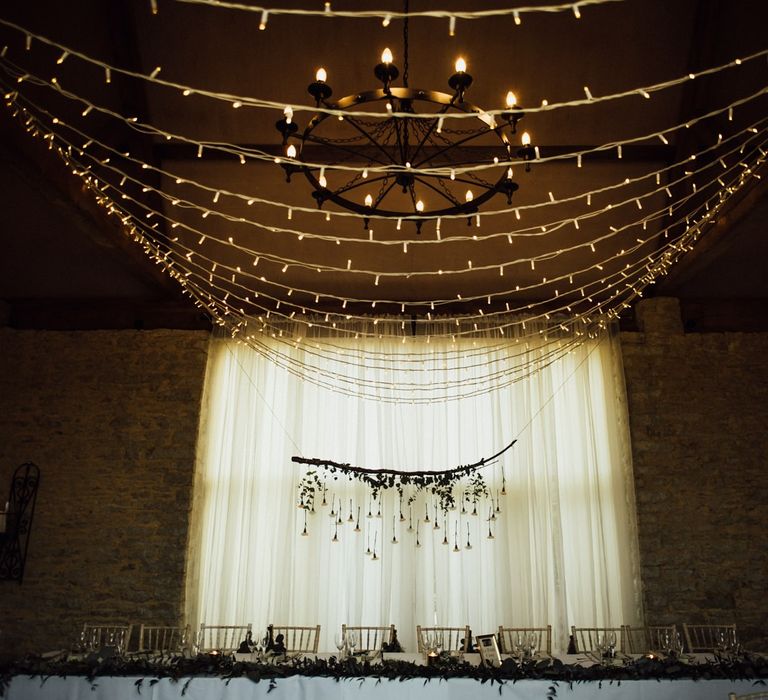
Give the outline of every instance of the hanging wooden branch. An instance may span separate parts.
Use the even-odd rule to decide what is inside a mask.
[[[307,472],[299,484],[300,504],[307,508],[313,503],[315,493],[323,490],[325,484],[319,480],[318,469],[356,479],[370,487],[375,498],[381,489],[395,488],[402,494],[404,486],[414,486],[416,491],[430,489],[436,496],[443,511],[455,505],[453,488],[464,477],[470,476],[470,486],[469,493],[476,498],[482,495],[487,495],[487,488],[481,475],[480,470],[494,463],[496,459],[509,450],[518,440],[514,440],[501,450],[489,457],[481,459],[474,463],[443,470],[415,470],[411,471],[391,469],[370,469],[323,459],[292,456],[292,462],[311,466],[317,469]]]

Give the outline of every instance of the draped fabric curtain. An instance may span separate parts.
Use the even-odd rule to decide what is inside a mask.
[[[573,348],[523,380],[453,400],[406,403],[374,400],[334,391],[276,365],[251,348],[226,339],[212,339],[200,435],[187,586],[187,618],[194,625],[252,623],[257,633],[268,624],[322,625],[320,649],[330,650],[340,625],[396,625],[401,643],[408,651],[416,650],[415,625],[471,626],[474,633],[488,633],[500,626],[553,626],[555,648],[565,650],[569,627],[638,624],[641,618],[634,505],[624,390],[617,338],[608,333]],[[472,463],[497,452],[514,438],[517,444],[482,472],[487,495],[457,489],[456,508],[443,512],[430,493],[386,491],[377,499],[359,482],[329,475],[311,510],[299,508],[298,484],[308,468],[292,463],[291,456],[315,457],[372,468],[441,469]],[[432,340],[417,358],[425,384],[473,384],[474,375],[492,373],[495,362],[504,377],[515,345],[476,338],[459,342]],[[344,342],[352,373],[390,382],[404,356],[396,340],[334,340],[336,351]],[[386,367],[365,361],[373,351],[392,358]],[[291,347],[295,367],[301,367],[306,348]],[[447,358],[472,357],[465,365]],[[491,348],[482,363],[484,342]]]

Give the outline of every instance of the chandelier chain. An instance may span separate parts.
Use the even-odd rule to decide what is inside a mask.
[[[404,54],[403,87],[409,87],[408,79],[409,75],[409,21],[408,17],[409,9],[409,0],[404,0],[404,11],[405,15],[403,31]]]

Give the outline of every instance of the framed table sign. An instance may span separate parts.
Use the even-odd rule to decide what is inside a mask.
[[[494,666],[501,666],[501,657],[496,634],[487,634],[485,635],[476,635],[475,637],[477,650],[480,655],[482,663]]]

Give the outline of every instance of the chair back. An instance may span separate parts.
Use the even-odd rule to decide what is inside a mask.
[[[439,646],[441,650],[445,651],[462,652],[466,653],[469,649],[471,642],[471,632],[469,626],[459,627],[426,627],[418,625],[416,629],[417,633],[418,653],[426,653],[433,646]]]
[[[624,626],[616,627],[599,627],[595,628],[579,627],[572,626],[571,629],[576,648],[577,653],[585,653],[599,651],[601,643],[606,644],[608,637],[612,632],[616,637],[616,651],[621,652],[625,652],[624,630]]]
[[[355,651],[364,652],[381,651],[384,645],[391,645],[395,636],[395,625],[383,626],[351,626],[344,624],[342,626],[342,637],[347,640],[347,634],[351,632],[356,634],[357,643],[355,647]]]
[[[251,624],[243,625],[209,625],[202,622],[197,637],[196,645],[198,653],[206,653],[216,651],[226,654],[232,654],[238,649],[241,643],[252,630]]]
[[[545,627],[509,627],[499,626],[498,631],[498,636],[501,652],[509,654],[514,653],[518,638],[520,638],[525,641],[531,634],[536,635],[536,643],[535,647],[538,652],[551,656],[552,652],[551,642],[552,636],[552,629],[550,624]]]
[[[181,654],[186,650],[189,640],[189,627],[148,625],[142,624],[140,628],[138,651],[165,654]]]
[[[719,649],[728,649],[736,646],[736,624],[691,624],[683,623],[683,629],[688,653],[709,652]]]
[[[96,651],[105,647],[113,647],[119,655],[127,652],[130,642],[133,625],[128,624],[109,622],[103,622],[93,623],[85,622],[81,634],[81,642],[87,650]]]
[[[278,625],[269,625],[273,632],[273,639],[276,639],[279,634],[283,634],[285,647],[287,653],[297,652],[312,653],[318,652],[319,641],[321,626],[300,626]]]
[[[628,624],[624,629],[624,641],[623,650],[630,654],[645,654],[653,652],[663,652],[674,648],[678,637],[676,625],[634,627]]]

